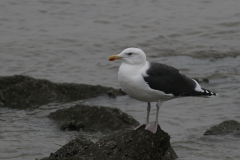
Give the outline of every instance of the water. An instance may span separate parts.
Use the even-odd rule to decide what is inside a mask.
[[[70,0],[0,0],[0,60],[1,76],[18,74],[31,76],[35,78],[48,79],[55,82],[67,82],[95,84],[120,88],[117,79],[117,72],[121,62],[108,62],[108,56],[117,54],[127,47],[138,47],[143,49],[146,53],[149,61],[154,61],[174,66],[190,77],[203,78],[210,78],[210,83],[201,85],[217,93],[219,97],[210,99],[194,98],[185,98],[172,100],[164,103],[160,110],[159,120],[162,128],[171,135],[171,144],[181,160],[211,160],[240,159],[240,138],[232,135],[226,136],[202,136],[206,129],[225,120],[233,119],[239,121],[240,103],[239,97],[240,91],[240,9],[240,1],[236,0],[222,1],[199,0],[193,1],[189,0],[173,1],[175,0],[149,1],[138,0],[128,1],[124,0],[118,1],[103,0],[99,1],[90,0],[86,1]],[[13,160],[42,158],[47,156],[58,149],[67,142],[80,134],[79,132],[65,132],[59,131],[58,126],[46,117],[51,112],[74,104],[51,104],[37,108],[21,110],[6,108],[0,108],[0,159],[9,159]],[[146,113],[146,103],[136,101],[126,96],[113,99],[102,97],[76,102],[93,105],[114,106],[130,114],[141,123],[145,123]],[[80,133],[94,141],[101,137],[104,133]],[[153,104],[150,119],[154,119],[156,109]]]

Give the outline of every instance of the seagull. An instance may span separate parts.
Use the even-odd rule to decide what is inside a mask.
[[[173,67],[163,64],[159,63],[155,63],[146,61],[146,55],[141,49],[137,48],[127,48],[117,55],[113,55],[109,57],[109,61],[122,60],[123,62],[120,67],[118,73],[118,80],[123,91],[127,93],[131,97],[135,99],[140,101],[147,102],[147,115],[145,129],[150,131],[153,133],[157,133],[158,121],[158,117],[159,109],[163,102],[176,98],[180,97],[193,96],[203,96],[208,97],[217,96],[217,94],[209,90],[203,88],[199,85],[197,81],[188,77],[183,74],[177,69]],[[149,115],[151,108],[150,102],[157,102],[157,108],[156,117],[155,121],[149,123]],[[136,126],[135,130],[141,127],[141,125],[137,127]]]

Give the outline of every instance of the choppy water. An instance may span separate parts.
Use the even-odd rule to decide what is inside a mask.
[[[240,121],[240,21],[240,0],[217,1],[203,0],[184,0],[176,1],[172,0],[152,1],[135,0],[131,1],[91,0],[86,1],[70,0],[0,0],[0,76],[19,74],[40,78],[48,79],[55,82],[70,82],[105,85],[118,88],[117,75],[118,68],[121,62],[108,62],[108,56],[117,54],[127,47],[138,47],[143,49],[146,53],[149,61],[154,61],[168,64],[177,68],[190,77],[203,78],[210,78],[210,83],[201,85],[218,93],[219,97],[210,99],[194,98],[183,98],[165,102],[161,108],[159,118],[162,129],[171,134],[171,142],[180,160],[211,160],[240,159],[240,137],[232,136],[202,136],[206,129],[225,120],[232,119]],[[37,108],[21,110],[6,108],[0,108],[0,159],[32,159],[45,157],[59,148],[71,139],[80,134],[76,132],[61,132],[54,122],[45,117],[52,111],[73,105],[73,104],[51,104]],[[125,96],[114,99],[103,97],[77,102],[93,105],[115,106],[130,114],[141,123],[145,123],[146,113],[146,104]],[[95,141],[104,134],[102,133],[80,133]],[[156,111],[154,105],[150,115],[153,120]]]

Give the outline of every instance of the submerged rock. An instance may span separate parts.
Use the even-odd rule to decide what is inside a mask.
[[[108,90],[112,92],[116,95],[123,95],[123,91],[109,87],[105,87],[98,85],[94,86],[94,85],[81,84],[67,83],[56,83],[46,80],[40,79],[36,79],[26,76],[16,75],[14,76],[10,76],[0,77],[0,105],[3,106],[15,108],[24,108],[32,106],[38,106],[53,102],[75,101],[78,100],[90,98],[98,96],[102,94],[107,94]]]
[[[138,122],[131,116],[121,111],[120,109],[107,107],[100,106],[96,106],[80,105],[80,104],[69,108],[63,109],[58,110],[49,114],[48,118],[56,120],[60,122],[61,128],[63,130],[77,130],[81,129],[95,131],[120,130],[121,129],[128,128],[132,128],[135,126],[139,125],[139,122]]]
[[[89,142],[85,139],[79,139],[77,138],[73,140],[54,153],[53,153],[47,158],[41,160],[58,160],[62,159],[67,160],[99,160],[172,160],[177,158],[177,156],[170,144],[170,136],[162,130],[159,126],[156,135],[144,129],[145,125],[144,126],[135,131],[126,131],[102,138],[98,142],[94,144]]]
[[[240,134],[240,123],[234,120],[227,120],[229,121],[225,121],[221,123],[218,125],[212,127],[203,134],[205,135],[216,135],[229,134],[239,132]]]

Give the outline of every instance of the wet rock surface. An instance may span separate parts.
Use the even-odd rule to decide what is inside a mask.
[[[158,130],[156,134],[154,134],[144,129],[144,126],[135,131],[125,131],[117,133],[113,135],[102,138],[98,142],[94,144],[83,138],[77,138],[71,141],[65,145],[60,149],[54,153],[53,153],[48,157],[41,160],[58,160],[62,159],[67,160],[76,160],[74,159],[83,160],[172,160],[177,158],[177,156],[170,144],[170,136],[158,127]]]
[[[120,109],[107,107],[99,106],[91,106],[78,104],[72,107],[64,109],[61,109],[54,112],[50,113],[48,117],[55,120],[59,122],[62,130],[80,130],[80,129],[93,131],[97,131],[118,130],[128,128],[132,128],[140,124],[131,116],[121,111]]]
[[[17,75],[14,76],[8,76],[0,77],[0,106],[15,108],[26,108],[32,106],[38,106],[53,102],[62,102],[73,101],[90,98],[98,96],[102,94],[110,94],[107,92],[111,92],[113,96],[119,95],[123,95],[124,93],[123,91],[109,87],[105,87],[98,85],[94,86],[85,84],[63,83],[55,83],[47,80],[41,79],[35,79],[27,76]]]
[[[217,135],[232,134],[238,132],[236,133],[240,133],[240,123],[234,120],[227,120],[229,121],[225,121],[221,123],[218,125],[212,127],[203,134],[205,135]]]
[[[79,137],[72,140],[66,144],[54,153],[51,153],[49,158],[45,158],[41,160],[54,159],[59,159],[67,157],[72,157],[83,151],[85,149],[86,149],[90,146],[94,144],[93,142],[89,140],[84,138],[85,137]],[[91,158],[83,158],[79,160],[88,160]]]

